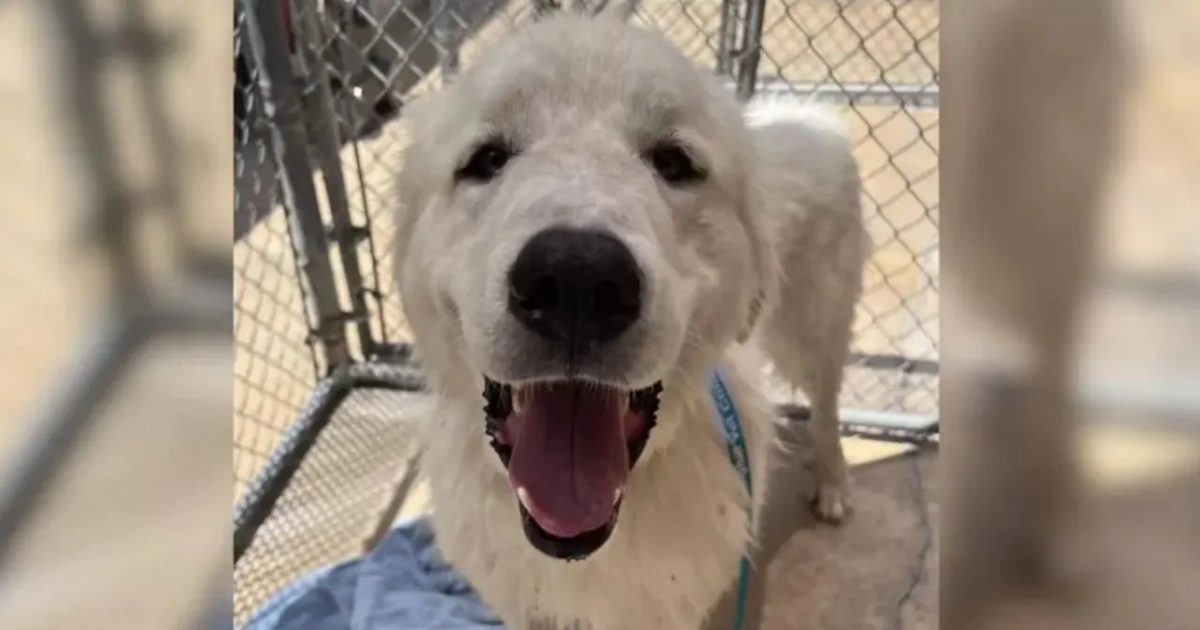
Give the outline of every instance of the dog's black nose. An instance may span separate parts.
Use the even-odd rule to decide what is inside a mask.
[[[631,326],[640,315],[642,303],[642,277],[640,269],[630,250],[616,236],[600,231],[563,228],[551,228],[538,233],[526,243],[509,272],[509,290],[508,307],[513,316],[531,331],[546,339],[567,342],[584,349],[611,341]]]

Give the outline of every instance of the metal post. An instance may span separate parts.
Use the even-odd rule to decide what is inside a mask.
[[[716,59],[716,71],[719,76],[733,77],[733,51],[737,50],[737,44],[739,13],[737,0],[723,0],[718,35]]]
[[[73,0],[48,0],[44,5],[51,11],[48,20],[60,42],[62,80],[59,84],[65,104],[65,120],[74,139],[90,197],[95,200],[83,222],[85,239],[99,248],[109,267],[109,280],[113,285],[112,304],[116,307],[142,300],[146,293],[146,280],[137,263],[131,212],[135,199],[119,168],[120,161],[112,148],[117,146],[105,116],[108,109],[102,101],[103,61],[109,58],[110,47],[89,21],[85,6]]]
[[[124,0],[122,8],[125,24],[118,42],[130,47],[132,55],[139,65],[138,84],[145,122],[148,127],[156,168],[154,199],[166,211],[179,252],[186,262],[191,263],[196,256],[192,244],[186,236],[187,226],[183,196],[181,150],[169,118],[163,96],[164,58],[171,48],[175,40],[167,35],[153,32],[146,0]]]
[[[351,308],[350,317],[354,322],[363,356],[374,355],[375,341],[370,326],[370,316],[365,297],[366,290],[358,258],[358,243],[364,231],[355,226],[349,209],[348,194],[340,157],[339,125],[327,67],[319,52],[313,48],[322,38],[322,30],[315,9],[309,8],[293,22],[299,24],[302,36],[296,37],[303,62],[302,77],[311,83],[311,89],[306,92],[313,98],[308,102],[316,116],[310,130],[314,137],[315,148],[324,182],[331,223],[328,233],[337,244]],[[354,133],[357,121],[349,119],[347,127]],[[346,98],[354,98],[348,89],[343,92]]]
[[[87,347],[74,364],[75,370],[65,385],[59,385],[43,410],[32,422],[35,432],[14,460],[5,467],[3,481],[0,485],[0,570],[10,558],[20,537],[40,507],[44,496],[54,487],[66,465],[98,418],[96,408],[107,399],[116,388],[126,366],[141,347],[146,332],[139,322],[118,317],[105,322],[94,345]],[[78,0],[65,0],[74,4]]]
[[[742,45],[737,54],[738,59],[737,78],[737,95],[740,100],[747,101],[754,95],[757,82],[758,63],[761,57],[761,40],[764,24],[765,0],[749,0],[742,39]]]
[[[284,202],[291,212],[289,217],[298,265],[308,281],[316,323],[314,334],[323,346],[328,370],[350,363],[345,326],[329,257],[329,245],[317,199],[308,152],[308,141],[303,104],[289,56],[286,29],[278,2],[256,2],[246,14],[247,36],[257,67],[260,90],[266,115],[271,124],[272,148],[281,171]]]

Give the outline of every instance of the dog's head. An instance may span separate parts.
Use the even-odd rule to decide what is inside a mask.
[[[401,198],[397,271],[406,314],[434,385],[457,396],[484,395],[487,408],[479,415],[521,507],[526,535],[537,548],[555,557],[580,558],[599,548],[612,533],[627,478],[657,422],[659,391],[682,382],[696,383],[729,344],[747,333],[774,281],[773,262],[762,227],[750,139],[736,102],[710,73],[700,70],[661,37],[611,18],[562,15],[527,27],[493,48],[451,85],[413,109],[412,140],[398,185]],[[688,427],[660,427],[654,448],[670,448],[670,436]]]

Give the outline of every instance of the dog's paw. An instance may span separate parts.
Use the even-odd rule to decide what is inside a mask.
[[[833,524],[839,524],[843,522],[849,513],[848,491],[845,485],[840,483],[820,483],[812,502],[813,511],[817,518],[825,522]]]

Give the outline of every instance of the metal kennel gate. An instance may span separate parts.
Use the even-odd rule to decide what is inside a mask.
[[[239,625],[274,592],[309,570],[360,552],[386,530],[401,507],[388,501],[413,489],[411,419],[421,413],[421,371],[410,356],[407,331],[391,281],[389,188],[406,138],[392,119],[403,116],[404,104],[452,77],[479,49],[518,22],[561,8],[552,0],[238,0],[235,11],[236,226],[235,263],[235,616]],[[663,32],[699,63],[713,68],[743,100],[761,92],[794,92],[839,105],[853,132],[864,179],[868,225],[877,244],[859,317],[855,358],[848,370],[843,414],[846,432],[907,441],[937,440],[937,69],[938,3],[930,0],[640,0],[635,20]],[[790,392],[768,379],[768,388],[788,414],[804,416]]]

